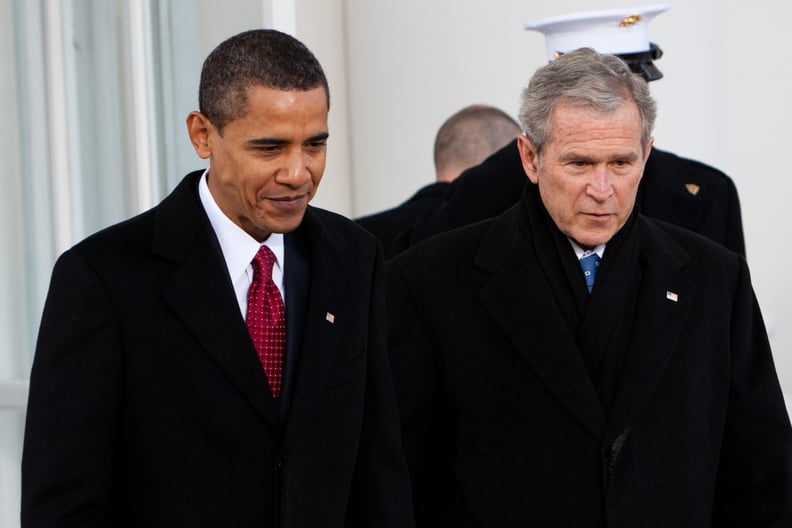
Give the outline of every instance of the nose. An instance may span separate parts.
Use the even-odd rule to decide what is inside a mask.
[[[601,202],[606,200],[613,194],[610,174],[606,165],[596,165],[593,170],[591,175],[591,179],[587,186],[587,194],[594,199]]]
[[[283,184],[297,187],[303,184],[306,180],[310,178],[310,173],[307,164],[307,158],[302,150],[298,148],[290,151],[284,160],[284,166],[278,172],[277,180]]]

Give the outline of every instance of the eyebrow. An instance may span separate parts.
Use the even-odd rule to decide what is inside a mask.
[[[579,161],[587,163],[595,163],[599,160],[593,157],[572,152],[561,157],[560,162]],[[611,157],[607,161],[609,162],[618,160],[635,161],[640,157],[634,152],[624,153],[620,153]]]
[[[264,147],[286,145],[292,141],[284,138],[272,137],[264,137],[249,140],[245,142],[245,145],[250,148]],[[329,137],[329,133],[323,132],[308,138],[304,143],[311,143],[325,140]]]

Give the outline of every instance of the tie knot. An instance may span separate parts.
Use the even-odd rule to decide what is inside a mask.
[[[265,245],[261,245],[251,264],[254,271],[254,279],[258,277],[272,277],[272,271],[275,260],[275,254]]]

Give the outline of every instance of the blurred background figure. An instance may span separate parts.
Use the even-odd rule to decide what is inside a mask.
[[[430,212],[441,203],[450,184],[465,170],[481,163],[490,155],[516,138],[521,132],[517,122],[504,111],[488,105],[477,104],[463,108],[448,118],[441,126],[436,135],[434,149],[435,181],[423,187],[405,202],[391,209],[359,218],[356,221],[379,239],[387,256],[395,255],[408,246],[411,236],[409,228],[418,218]]]

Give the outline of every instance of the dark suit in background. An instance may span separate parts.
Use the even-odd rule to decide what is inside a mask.
[[[388,210],[356,219],[358,223],[377,236],[384,248],[386,258],[395,255],[410,246],[412,235],[412,227],[420,218],[431,213],[442,203],[450,182],[454,181],[465,169],[477,165],[521,133],[519,126],[513,118],[498,108],[486,105],[474,104],[465,107],[448,117],[436,132],[434,146],[435,183],[425,186],[404,203]]]
[[[450,185],[450,182],[436,182],[425,186],[418,191],[405,202],[393,208],[356,219],[355,221],[371,233],[376,236],[384,248],[386,256],[400,252],[400,250],[391,250],[391,245],[398,235],[407,230],[415,223],[417,219],[431,212],[442,203],[445,193]]]
[[[741,254],[746,254],[739,199],[734,182],[723,172],[697,161],[680,157],[672,153],[653,148],[638,191],[637,203],[642,213],[701,234]],[[518,201],[527,181],[515,140],[491,156],[481,164],[465,171],[451,185],[442,204],[430,213],[416,220],[411,229],[408,243],[403,244],[402,250],[430,236],[500,214]]]

